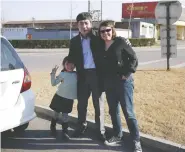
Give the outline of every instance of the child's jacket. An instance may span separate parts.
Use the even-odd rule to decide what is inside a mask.
[[[54,86],[55,86],[60,83],[60,85],[58,87],[56,94],[62,97],[69,99],[77,99],[77,77],[76,72],[61,72],[56,78],[54,73],[51,74],[51,85]]]

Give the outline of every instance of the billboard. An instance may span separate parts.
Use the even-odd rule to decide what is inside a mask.
[[[155,18],[155,9],[158,2],[141,2],[139,3],[133,3],[133,10],[132,7],[132,3],[123,3],[122,6],[122,18],[130,18],[130,14],[132,18]],[[131,13],[131,9],[132,11],[132,16]]]

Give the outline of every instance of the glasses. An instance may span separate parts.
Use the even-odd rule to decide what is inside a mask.
[[[103,34],[103,33],[107,32],[107,33],[111,31],[113,29],[107,29],[99,31]]]

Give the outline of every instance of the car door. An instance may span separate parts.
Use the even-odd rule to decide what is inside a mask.
[[[12,46],[5,38],[1,37],[1,41],[0,46],[1,44],[0,61],[0,104],[0,111],[11,109],[16,103],[20,94],[24,77],[24,66],[22,62]]]

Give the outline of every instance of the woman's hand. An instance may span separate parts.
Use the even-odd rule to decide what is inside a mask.
[[[126,76],[122,75],[122,80],[126,80],[128,78]]]

